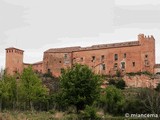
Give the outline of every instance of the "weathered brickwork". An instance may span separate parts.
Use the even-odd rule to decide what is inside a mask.
[[[13,75],[18,72],[22,72],[23,68],[23,52],[25,51],[16,48],[10,47],[12,48],[7,48],[6,51],[6,70],[8,74]]]
[[[99,74],[114,74],[118,70],[122,71],[123,73],[136,72],[148,71],[152,73],[154,73],[155,60],[155,39],[151,36],[147,36],[147,37],[142,34],[138,34],[138,40],[130,42],[126,42],[120,43],[110,44],[94,45],[90,47],[78,47],[80,46],[74,47],[60,48],[50,49],[44,52],[43,61],[38,63],[32,64],[33,68],[35,71],[44,73],[51,72],[52,74],[53,75],[58,77],[61,73],[62,70],[68,67],[72,67],[73,65],[77,63],[84,64],[88,65],[93,71]],[[10,48],[6,49],[6,68],[8,69],[8,73],[13,73],[16,65],[16,69],[20,72],[26,67],[31,64],[27,64],[23,63],[23,56],[23,51],[20,50],[22,54],[8,53],[7,51],[11,49],[16,49],[14,48]],[[15,59],[20,61],[13,65]]]
[[[44,57],[43,61],[44,65],[44,72],[48,72],[46,71],[52,72],[53,75],[58,76],[60,75],[63,68],[70,67],[76,63],[85,64],[92,68],[96,73],[101,74],[115,74],[116,70],[120,70],[124,72],[135,72],[148,71],[152,73],[154,72],[155,58],[155,41],[152,35],[147,37],[142,34],[140,34],[137,41],[111,44],[95,45],[94,46],[81,48],[82,47],[67,48],[51,49],[45,52],[44,53]]]
[[[5,66],[7,74],[12,75],[14,75],[16,73],[20,73],[22,72],[24,68],[26,68],[31,65],[34,71],[36,72],[43,73],[43,64],[42,60],[41,62],[39,62],[32,64],[27,63],[23,63],[23,52],[25,51],[15,48],[11,47],[13,48],[7,48],[6,51],[6,68]]]

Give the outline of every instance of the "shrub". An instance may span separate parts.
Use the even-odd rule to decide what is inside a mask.
[[[91,120],[98,120],[101,118],[99,117],[98,117],[96,113],[96,109],[91,106],[89,106],[87,105],[84,110],[84,111],[80,113],[79,118],[79,119],[88,120],[88,119]]]

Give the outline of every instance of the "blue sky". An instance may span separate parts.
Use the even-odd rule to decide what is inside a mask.
[[[71,46],[88,46],[96,44],[103,44],[119,42],[137,40],[137,36],[139,33],[143,33],[147,35],[153,35],[156,40],[156,62],[160,64],[160,54],[158,54],[160,50],[160,41],[159,43],[160,35],[160,0],[13,0],[0,0],[0,63],[0,67],[5,67],[5,48],[10,47],[17,47],[21,49],[25,50],[24,57],[24,62],[30,63],[42,60],[44,51],[50,48],[62,47]]]

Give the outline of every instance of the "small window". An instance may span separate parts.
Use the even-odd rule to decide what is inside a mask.
[[[149,61],[147,60],[145,60],[145,66],[149,66]]]
[[[81,56],[80,61],[83,62],[83,57],[82,58]]]
[[[132,66],[135,67],[135,62],[132,62]]]
[[[126,58],[126,53],[124,53],[124,58]]]
[[[51,71],[52,70],[48,69],[48,73],[51,73]]]
[[[118,54],[115,54],[114,56],[114,60],[117,61],[118,59]]]
[[[106,68],[105,64],[102,64],[102,70],[105,70]]]
[[[61,63],[61,61],[58,62]]]
[[[114,65],[115,70],[118,66],[118,64],[116,62]]]
[[[101,61],[105,60],[104,59],[104,55],[101,55]]]
[[[121,62],[121,68],[124,69],[125,69],[125,62]]]
[[[92,56],[92,62],[96,61],[95,60],[95,56]]]
[[[64,58],[67,59],[68,58],[68,54],[64,54]]]

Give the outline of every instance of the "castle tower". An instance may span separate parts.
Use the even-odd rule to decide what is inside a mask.
[[[6,48],[6,64],[5,69],[6,67],[6,73],[10,75],[14,75],[16,73],[21,73],[23,69],[23,52],[25,51],[12,47],[10,48]]]
[[[152,35],[150,36],[146,36],[143,34],[139,34],[138,37],[138,41],[140,42],[141,48],[141,70],[144,71],[148,71],[152,73],[154,73],[155,59],[155,40],[153,36]]]

